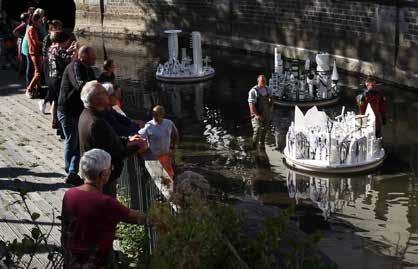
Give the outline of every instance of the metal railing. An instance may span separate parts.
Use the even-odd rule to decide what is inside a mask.
[[[130,208],[138,210],[145,213],[149,212],[152,203],[156,201],[169,201],[172,188],[172,183],[168,186],[162,184],[162,177],[169,177],[159,161],[149,156],[145,155],[143,156],[133,156],[127,159],[125,162],[124,168],[120,177],[120,182],[118,190],[118,194],[126,198]],[[152,254],[154,249],[157,238],[156,232],[152,227],[148,226],[146,228],[148,233],[150,254]]]

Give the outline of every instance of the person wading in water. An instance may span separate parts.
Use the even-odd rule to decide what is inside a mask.
[[[250,111],[251,117],[251,121],[253,129],[252,147],[256,148],[259,144],[261,149],[265,147],[265,139],[268,128],[271,120],[271,116],[273,109],[273,104],[272,91],[266,85],[266,77],[263,75],[259,75],[257,79],[257,85],[252,88],[249,92],[248,100]]]
[[[369,103],[376,117],[376,137],[382,137],[382,125],[386,125],[386,115],[387,109],[386,98],[381,90],[378,86],[375,77],[370,76],[366,79],[365,84],[366,90],[356,97],[359,108],[359,113],[363,116],[366,112],[367,106]]]

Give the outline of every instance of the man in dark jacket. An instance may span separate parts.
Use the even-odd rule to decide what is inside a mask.
[[[116,196],[116,182],[122,171],[124,159],[130,155],[136,153],[141,153],[148,149],[148,143],[138,135],[127,137],[119,137],[110,125],[106,121],[103,116],[103,111],[109,106],[109,98],[108,94],[101,84],[96,81],[91,81],[84,85],[81,94],[81,98],[85,108],[80,117],[78,125],[80,144],[80,154],[95,148],[102,149],[111,154],[113,169],[109,181],[104,187],[103,193],[113,196]]]
[[[84,46],[79,49],[78,55],[78,59],[70,63],[65,69],[62,79],[58,101],[57,114],[58,119],[62,126],[65,138],[64,149],[65,169],[68,174],[66,179],[66,183],[76,185],[80,185],[82,181],[77,174],[80,155],[79,149],[78,128],[78,123],[79,117],[84,108],[80,96],[81,90],[85,83],[92,80],[95,80],[95,76],[91,66],[95,65],[96,55],[94,49],[90,47]]]

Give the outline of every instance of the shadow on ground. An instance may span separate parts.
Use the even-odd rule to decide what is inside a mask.
[[[28,192],[42,192],[58,190],[63,188],[67,188],[70,186],[63,182],[51,183],[43,183],[27,182],[21,181],[18,183],[11,179],[9,180],[0,180],[0,190],[9,190],[19,192],[22,190],[24,190]]]
[[[38,177],[49,178],[66,177],[63,174],[54,172],[34,172],[31,170],[27,168],[21,167],[7,167],[3,168],[0,168],[0,179],[5,178],[15,178],[21,176],[31,176]]]
[[[63,182],[49,183],[33,182],[17,180],[15,178],[22,176],[32,176],[36,178],[64,178],[63,174],[51,172],[52,173],[40,173],[34,172],[26,168],[16,167],[9,167],[5,168],[0,168],[0,190],[7,190],[18,191],[25,188],[28,192],[45,191],[57,190],[63,188],[68,188],[69,186]]]

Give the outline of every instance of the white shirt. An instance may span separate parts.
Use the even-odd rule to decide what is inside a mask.
[[[151,151],[157,156],[161,155],[166,154],[170,151],[171,139],[172,132],[175,131],[177,132],[177,128],[171,120],[167,119],[163,119],[163,120],[159,125],[154,119],[146,123],[146,124],[138,133],[142,136],[148,139]]]
[[[257,101],[258,95],[259,94],[262,96],[267,96],[265,95],[271,96],[272,94],[272,92],[270,88],[266,86],[261,88],[257,87],[259,86],[254,86],[249,92],[248,103],[253,103],[254,105]],[[257,90],[258,88],[258,92]]]

